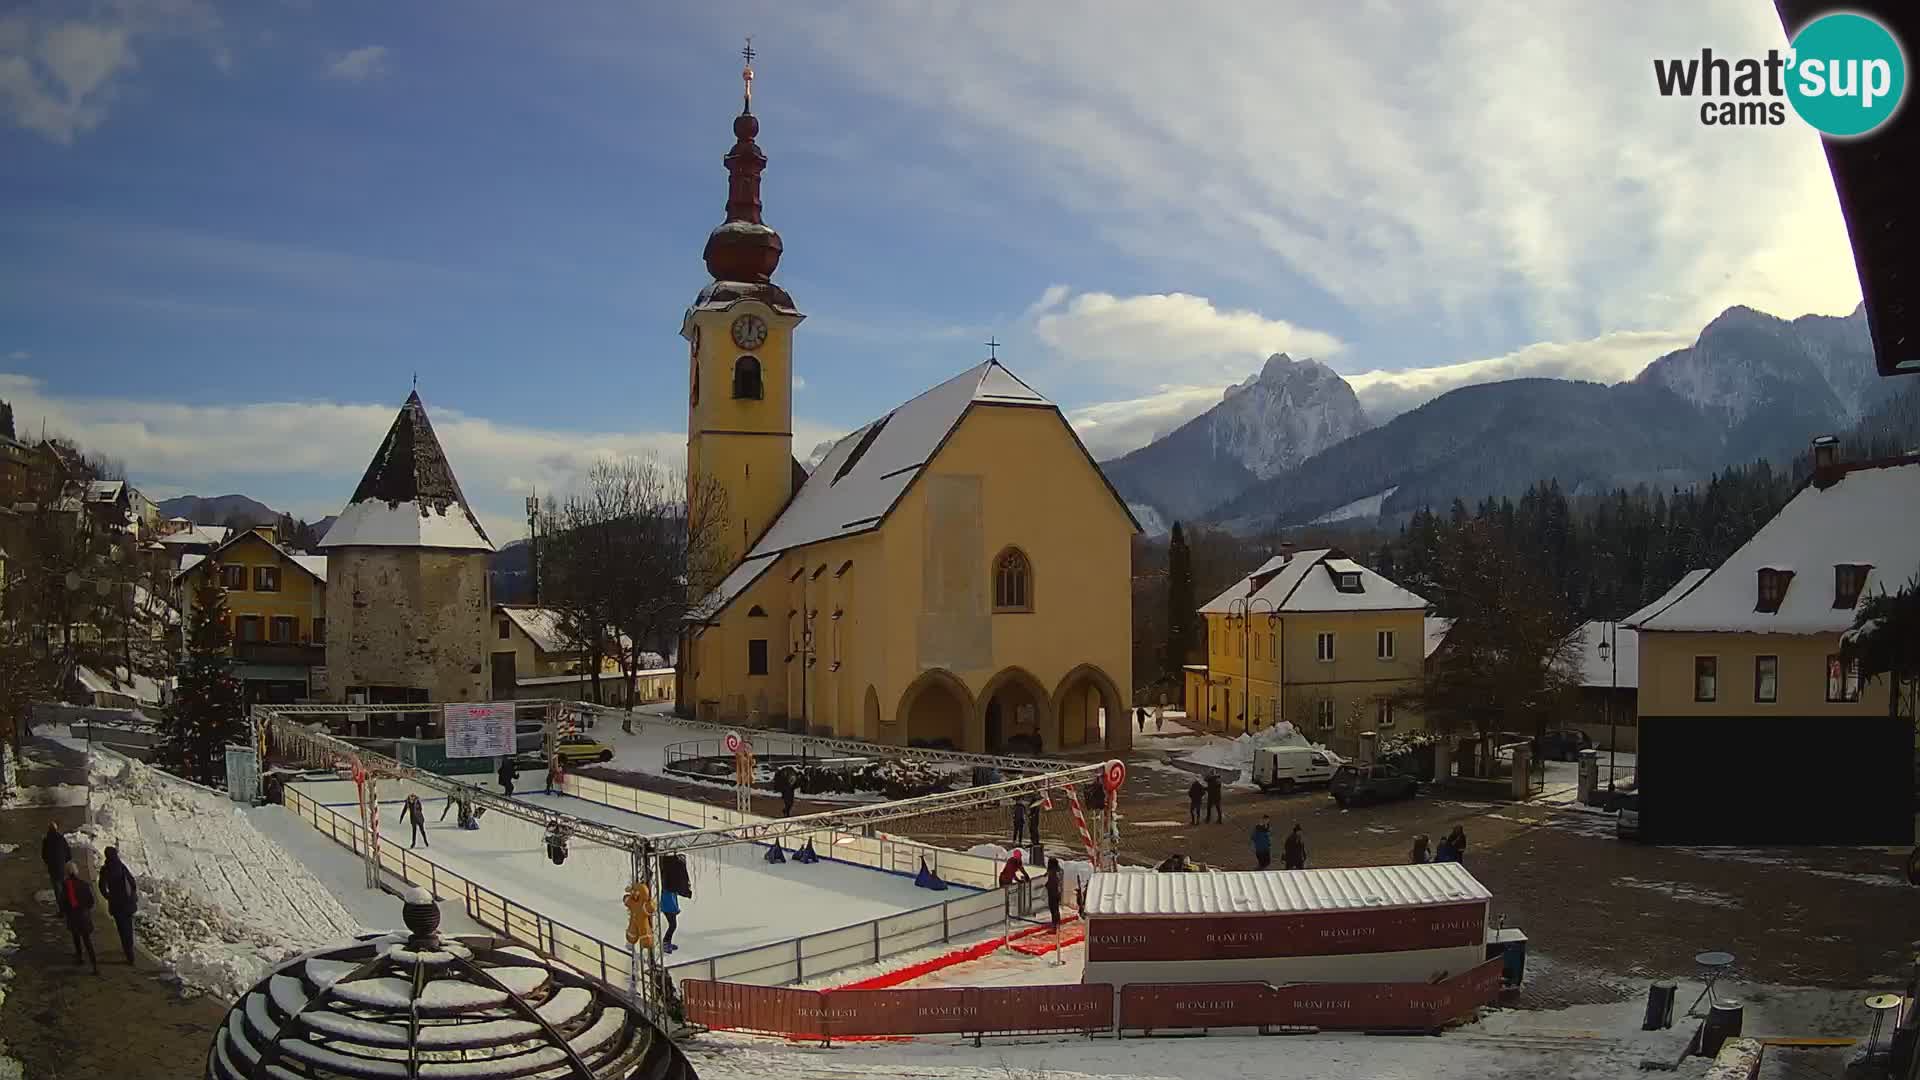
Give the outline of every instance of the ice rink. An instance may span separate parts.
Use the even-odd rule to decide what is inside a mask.
[[[944,893],[917,888],[911,878],[825,859],[815,864],[766,864],[760,845],[736,845],[690,855],[694,897],[683,901],[673,965],[738,951],[934,905],[970,891],[956,885]],[[499,814],[484,814],[479,830],[459,830],[453,812],[439,820],[446,799],[424,786],[390,780],[380,783],[382,843],[406,845],[408,830],[401,820],[402,802],[408,792],[419,794],[427,813],[427,843],[416,850],[439,865],[572,928],[611,943],[623,943],[627,916],[621,899],[630,877],[630,855],[573,836],[565,865],[554,866],[547,856],[541,827]],[[649,835],[678,831],[684,827],[573,797],[535,793],[516,795],[523,803]],[[298,783],[299,792],[351,818],[357,817],[355,786],[348,780]]]

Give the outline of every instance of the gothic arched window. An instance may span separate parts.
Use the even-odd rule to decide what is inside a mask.
[[[994,569],[994,610],[999,611],[1033,611],[1033,586],[1031,564],[1020,548],[1008,547],[997,557]]]
[[[763,382],[760,362],[754,356],[741,356],[736,361],[734,368],[732,396],[736,399],[752,399],[757,400],[763,398]]]

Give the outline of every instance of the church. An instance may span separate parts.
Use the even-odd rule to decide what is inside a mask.
[[[743,110],[733,121],[726,220],[710,234],[703,256],[712,279],[684,315],[681,331],[689,350],[688,484],[724,495],[726,551],[720,581],[692,582],[697,597],[680,640],[678,710],[696,718],[881,742],[1001,754],[1124,749],[1130,745],[1131,545],[1139,525],[1056,406],[993,357],[978,363],[841,438],[810,474],[792,456],[793,341],[805,315],[773,277],[783,252],[779,234],[763,222],[760,186],[767,159],[759,147],[749,66]]]

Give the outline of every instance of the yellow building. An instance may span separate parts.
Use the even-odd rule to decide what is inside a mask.
[[[211,573],[224,591],[238,674],[245,685],[249,701],[289,702],[312,695],[314,668],[324,669],[324,648],[327,632],[326,598],[327,558],[290,552],[273,541],[271,526],[236,532],[205,556],[187,555],[175,580],[182,605],[181,632],[189,634],[196,592]]]
[[[576,647],[563,631],[562,615],[557,609],[535,605],[494,605],[494,630],[490,666],[494,700],[553,697],[587,700],[591,693],[592,673],[582,650]],[[660,655],[649,652],[641,655],[635,675],[634,704],[673,701],[674,671]],[[627,684],[621,658],[611,651],[631,649],[631,642],[620,634],[616,645],[609,631],[608,653],[600,663],[602,704],[624,706],[627,702]]]
[[[1224,734],[1258,730],[1284,719],[1306,736],[1339,749],[1353,749],[1362,730],[1386,734],[1425,727],[1422,718],[1399,700],[1419,686],[1426,652],[1426,600],[1346,557],[1336,548],[1278,554],[1199,609],[1207,627],[1207,664],[1187,667],[1185,700],[1190,722]]]
[[[679,655],[681,711],[705,718],[781,726],[897,744],[941,745],[975,751],[1048,751],[1127,746],[1131,637],[1130,543],[1138,525],[1054,404],[989,358],[840,439],[810,476],[792,458],[792,338],[803,317],[786,291],[770,280],[782,252],[779,235],[760,221],[759,179],[766,159],[754,142],[759,122],[745,111],[735,120],[726,221],[709,238],[704,256],[712,278],[681,323],[690,354],[688,463],[692,483],[713,482],[726,493],[730,570],[690,617]]]
[[[1863,680],[1857,666],[1843,660],[1841,644],[1860,603],[1880,591],[1897,592],[1920,571],[1920,456],[1848,465],[1835,461],[1832,440],[1817,441],[1815,475],[1780,512],[1720,566],[1693,575],[1622,624],[1639,630],[1639,744],[1643,827],[1661,838],[1694,842],[1894,842],[1872,836],[1911,835],[1912,813],[1887,809],[1911,795],[1914,742],[1911,701],[1890,716],[1888,679]],[[1800,835],[1795,830],[1831,822],[1884,822],[1901,819],[1894,832]],[[1828,770],[1794,758],[1814,747],[1836,765]],[[1792,784],[1766,784],[1779,770],[1791,770]]]

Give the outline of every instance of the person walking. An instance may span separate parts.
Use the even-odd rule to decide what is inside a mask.
[[[1048,859],[1045,886],[1047,902],[1051,918],[1051,926],[1054,933],[1058,934],[1061,918],[1061,909],[1064,897],[1064,871],[1057,857]]]
[[[93,929],[92,913],[96,902],[93,887],[80,876],[77,866],[72,861],[65,865],[65,876],[56,892],[56,898],[59,908],[74,939],[75,964],[90,963],[94,974],[99,974],[98,962],[91,936]],[[84,962],[82,955],[83,947],[85,955]]]
[[[1190,805],[1190,824],[1201,824],[1201,809],[1206,790],[1201,780],[1197,779],[1192,782],[1188,790],[1188,797]]]
[[[1429,837],[1425,834],[1417,834],[1414,838],[1410,854],[1409,863],[1415,865],[1429,863],[1432,859],[1429,847]]]
[[[1223,794],[1221,781],[1218,773],[1209,773],[1206,783],[1207,820],[1217,823],[1223,823],[1222,802]]]
[[[555,753],[551,758],[546,774],[545,793],[552,794],[556,788],[563,787],[564,771],[559,755]]]
[[[1135,716],[1139,731],[1143,736],[1146,728],[1146,712],[1144,708],[1137,706],[1135,710]]]
[[[505,797],[512,798],[514,785],[519,770],[517,764],[512,756],[508,755],[503,760],[498,772],[498,780]]]
[[[793,768],[783,767],[775,773],[775,785],[782,802],[782,817],[791,817],[797,792],[797,784]]]
[[[65,876],[66,869],[72,858],[71,846],[54,822],[49,821],[48,828],[41,845],[41,854],[49,876],[50,886],[57,893]]]
[[[409,793],[403,804],[402,816],[409,826],[409,848],[414,847],[416,842],[425,843],[430,847],[430,843],[427,839],[424,821],[424,806],[417,793]]]
[[[137,883],[130,871],[120,859],[117,847],[105,848],[105,861],[99,878],[99,892],[106,899],[109,912],[115,922],[123,952],[130,967],[135,964],[133,924],[137,906]]]
[[[1166,708],[1165,696],[1163,693],[1160,703],[1155,707],[1153,715],[1155,728],[1157,734],[1164,731],[1164,719]]]
[[[1269,817],[1263,815],[1262,819],[1252,830],[1251,843],[1258,870],[1267,870],[1271,865],[1272,843]]]
[[[1306,867],[1307,853],[1301,826],[1297,823],[1292,829],[1283,846],[1283,867],[1288,870],[1301,870]]]
[[[670,954],[678,950],[673,940],[677,929],[678,918],[681,910],[679,895],[670,889],[663,889],[659,906],[659,910],[666,923],[666,929],[662,939],[663,952]]]

